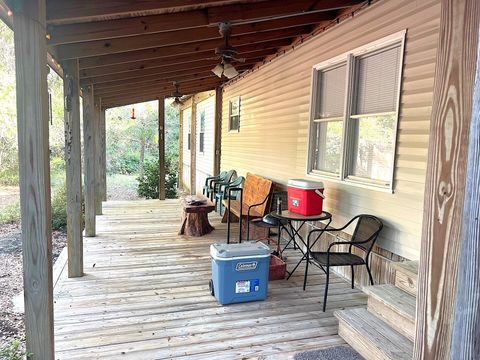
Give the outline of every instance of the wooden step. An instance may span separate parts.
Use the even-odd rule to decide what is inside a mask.
[[[413,343],[404,336],[394,330],[382,320],[371,313],[364,308],[358,308],[347,310],[335,311],[335,315],[339,321],[339,335],[362,356],[367,360],[383,360],[387,359],[396,360],[411,360],[413,353]]]
[[[392,263],[393,268],[396,270],[395,281],[395,286],[403,290],[416,297],[417,289],[418,269],[419,263],[416,259],[415,261],[409,261]]]
[[[383,320],[394,329],[412,341],[414,340],[415,330],[415,322],[416,300],[413,296],[391,284],[364,287],[363,290],[369,296],[368,300],[367,309],[372,313]]]

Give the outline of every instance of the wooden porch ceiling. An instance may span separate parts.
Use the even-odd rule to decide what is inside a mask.
[[[292,1],[270,0],[144,0],[140,2],[128,0],[83,1],[69,0],[47,0],[47,40],[50,52],[60,62],[69,59],[79,59],[80,79],[82,86],[93,86],[95,95],[101,97],[104,108],[129,104],[171,95],[174,90],[173,81],[178,81],[183,95],[213,89],[225,81],[213,75],[210,70],[221,61],[215,56],[215,49],[225,44],[218,30],[218,23],[231,22],[233,26],[230,43],[238,52],[238,56],[246,59],[245,63],[233,63],[238,70],[245,71],[262,63],[282,49],[318,28],[328,25],[340,15],[352,10],[365,1],[361,0],[300,0]]]

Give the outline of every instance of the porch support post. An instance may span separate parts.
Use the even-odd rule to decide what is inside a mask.
[[[221,87],[217,87],[215,94],[215,120],[214,139],[215,143],[214,150],[215,151],[214,156],[214,175],[218,175],[220,173],[221,161],[221,146],[222,124],[222,108],[223,92]]]
[[[100,140],[100,144],[101,158],[100,165],[101,177],[100,181],[101,187],[100,186],[101,200],[106,202],[107,198],[106,163],[106,123],[105,110],[102,106],[100,109],[100,135],[101,133]]]
[[[14,32],[16,75],[17,120],[18,134],[22,239],[25,313],[26,347],[28,352],[34,353],[36,359],[54,360],[53,297],[52,268],[52,249],[49,154],[48,107],[47,82],[46,17],[45,0],[26,0],[22,2],[13,3],[12,9],[14,13]]]
[[[93,86],[86,86],[83,90],[83,125],[84,147],[84,175],[85,197],[85,236],[90,237],[94,237],[96,233],[95,218],[95,147],[94,128],[95,116]]]
[[[184,145],[183,141],[184,133],[183,114],[183,110],[181,108],[179,111],[179,174],[178,185],[179,189],[183,190],[184,189],[183,182],[183,160],[184,148],[183,150]]]
[[[416,335],[414,353],[414,359],[451,359],[452,334],[455,315],[455,300],[457,289],[457,275],[460,262],[466,262],[459,257],[463,219],[474,215],[463,212],[464,205],[469,134],[475,73],[480,13],[480,3],[476,0],[442,0],[439,46],[437,52],[437,56],[431,124],[426,186],[417,300]],[[452,358],[461,358],[455,353]]]
[[[65,76],[64,81],[64,91],[65,107],[64,111],[65,133],[65,147],[67,202],[67,236],[68,258],[68,277],[81,277],[83,274],[83,243],[82,228],[83,230],[82,218],[81,155],[80,114],[79,79],[79,74],[78,59],[63,61],[63,68]]]
[[[158,139],[159,161],[159,199],[164,201],[166,196],[165,181],[166,174],[165,157],[165,99],[163,96],[158,98],[158,116],[159,120],[158,127]]]
[[[190,156],[191,154],[190,163],[190,194],[196,194],[196,139],[196,103],[195,101],[197,96],[193,95],[192,97],[191,110],[191,133]]]
[[[103,192],[102,188],[103,180],[102,170],[103,166],[103,152],[102,148],[103,136],[101,120],[101,98],[94,96],[94,136],[95,158],[95,215],[102,215],[102,206]]]
[[[466,195],[464,205],[464,213],[460,255],[459,270],[457,282],[457,295],[455,307],[455,318],[452,345],[452,353],[459,359],[473,359],[480,354],[480,272],[480,190],[480,46],[477,45],[478,49],[477,56],[477,64],[471,127],[470,128],[469,145],[468,153]]]

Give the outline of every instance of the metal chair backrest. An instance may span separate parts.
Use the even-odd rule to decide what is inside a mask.
[[[287,191],[274,191],[272,193],[270,205],[270,211],[276,211],[277,209],[277,203],[278,199],[281,199],[282,203],[281,209],[283,210],[287,210],[288,208],[288,195]]]
[[[223,182],[227,182],[228,183],[235,179],[237,176],[237,174],[235,170],[231,170],[227,172],[226,172],[225,176],[222,180]]]
[[[232,181],[227,185],[232,188],[237,187],[242,187],[245,180],[246,179],[242,176],[237,176],[235,180]]]
[[[359,215],[351,220],[358,218],[358,220],[354,231],[351,240],[353,243],[352,245],[366,252],[368,256],[372,249],[377,239],[379,234],[383,227],[382,221],[376,217],[372,215]]]

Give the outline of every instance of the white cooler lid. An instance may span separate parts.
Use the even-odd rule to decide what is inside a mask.
[[[270,248],[265,244],[261,242],[250,241],[246,241],[239,244],[227,244],[223,243],[221,244],[215,243],[210,246],[210,253],[212,257],[217,258],[229,258],[244,257],[264,255],[270,255]]]
[[[304,189],[310,190],[311,189],[324,189],[324,185],[323,182],[305,180],[303,179],[291,179],[289,180],[288,181],[288,186]]]

